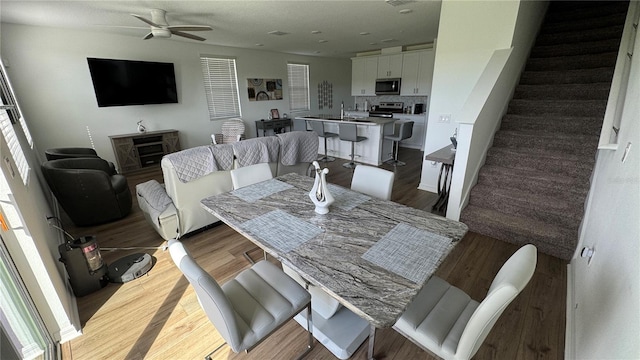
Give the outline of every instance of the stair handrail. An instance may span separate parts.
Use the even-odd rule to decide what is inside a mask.
[[[631,59],[639,22],[640,18],[640,2],[636,1],[630,1],[626,17],[612,80],[599,140],[598,150],[616,150],[618,146],[617,139],[625,101],[631,63]]]

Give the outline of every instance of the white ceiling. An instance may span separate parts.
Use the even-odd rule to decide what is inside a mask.
[[[171,1],[147,1],[135,0],[119,1],[1,0],[0,5],[0,21],[7,23],[75,29],[82,31],[102,32],[137,37],[142,41],[196,41],[174,36],[169,39],[159,39],[141,40],[150,31],[147,25],[129,14],[138,14],[151,20],[150,8],[166,9],[168,24],[173,25],[210,25],[214,30],[191,33],[208,39],[204,42],[210,44],[325,57],[351,57],[357,53],[392,47],[430,43],[436,38],[441,4],[441,0],[425,1],[394,1],[405,3],[394,7],[384,0],[357,0],[353,1],[319,0],[280,1],[276,0],[247,1],[243,0],[229,1],[212,0],[204,1],[177,0]],[[281,36],[267,34],[276,30],[287,33]],[[124,28],[116,26],[135,27],[141,28]],[[311,32],[320,31],[319,35]]]

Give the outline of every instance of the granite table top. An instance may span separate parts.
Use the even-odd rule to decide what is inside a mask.
[[[377,199],[331,184],[329,190],[337,200],[331,205],[329,214],[321,215],[315,213],[313,204],[308,194],[313,185],[313,179],[296,174],[287,174],[280,177],[229,192],[203,199],[201,203],[204,208],[283,263],[291,267],[312,284],[320,287],[352,311],[379,328],[392,326],[446,257],[468,230],[466,225],[440,216],[392,202]]]

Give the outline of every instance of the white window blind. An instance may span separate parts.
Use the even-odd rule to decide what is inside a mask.
[[[310,110],[309,85],[309,66],[302,64],[288,64],[288,82],[289,92],[290,110],[291,112],[302,111],[306,111]]]
[[[210,116],[210,120],[220,119],[234,117],[241,117],[236,67],[235,59],[223,58],[217,58],[201,56],[201,63],[208,106]]]
[[[9,149],[11,156],[12,156],[18,172],[24,184],[28,184],[29,166],[17,137],[13,124],[15,122],[22,122],[22,119],[9,84],[6,79],[3,66],[0,66],[0,129]],[[5,166],[3,157],[1,166]],[[13,123],[11,117],[15,118]],[[30,141],[30,134],[27,139]],[[23,125],[26,129],[26,124]],[[24,133],[29,134],[28,131]]]

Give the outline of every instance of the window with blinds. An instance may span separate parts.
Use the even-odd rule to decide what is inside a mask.
[[[235,59],[223,58],[217,58],[201,56],[201,63],[208,106],[210,116],[210,120],[214,120],[235,117],[241,117],[241,113],[238,88],[236,65]]]
[[[12,90],[5,76],[4,66],[0,66],[0,129],[9,149],[11,155],[17,168],[17,171],[25,185],[28,183],[29,167],[21,146],[16,134],[13,124],[17,122],[22,123],[21,115],[15,102]],[[30,142],[31,140],[27,130],[25,134]],[[10,175],[15,177],[15,172]],[[6,160],[2,158],[2,164]],[[26,128],[26,123],[22,126]]]
[[[310,111],[309,82],[309,65],[299,64],[293,64],[291,63],[287,65],[288,71],[288,80],[289,94],[290,110],[291,112],[304,111]]]

